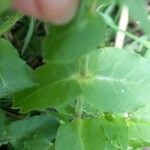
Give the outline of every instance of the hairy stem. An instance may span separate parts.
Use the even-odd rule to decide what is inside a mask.
[[[88,55],[84,56],[86,57],[81,58],[80,71],[80,75],[82,79],[83,81],[85,77],[86,79],[88,68]],[[77,117],[81,117],[82,115],[84,102],[84,98],[81,94],[81,96],[77,97],[76,105],[75,112],[77,116]]]
[[[83,96],[79,96],[77,99],[75,111],[77,117],[81,118],[83,110],[84,100]]]

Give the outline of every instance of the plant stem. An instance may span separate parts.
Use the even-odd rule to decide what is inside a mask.
[[[105,14],[110,15],[111,15],[112,12],[116,5],[116,2],[114,0],[111,5],[106,9]]]
[[[87,55],[81,59],[80,73],[81,77],[84,78],[85,78],[87,74],[88,64],[88,56]]]
[[[23,56],[28,45],[33,34],[34,27],[35,21],[36,20],[32,17],[31,17],[28,30],[25,38],[23,47],[21,51],[21,56]]]
[[[123,31],[124,31],[124,32],[118,31],[117,34],[115,43],[115,47],[119,48],[123,48],[124,43],[125,39],[125,33],[124,33],[127,29],[129,20],[129,12],[127,6],[123,6],[121,13],[119,24],[119,29]]]
[[[77,99],[75,111],[77,117],[81,118],[83,110],[84,100],[83,96],[79,96]]]
[[[111,17],[108,16],[101,13],[100,12],[101,17],[102,15],[104,19],[108,25],[109,26],[116,31],[119,31],[123,33],[130,38],[136,41],[144,46],[149,49],[150,49],[150,45],[149,41],[147,41],[137,37],[134,35],[126,31],[124,31],[118,28],[114,22]]]
[[[88,55],[84,56],[86,57],[81,58],[80,73],[81,79],[84,80],[86,78],[88,69]],[[77,116],[77,117],[81,117],[82,115],[84,102],[84,98],[81,94],[78,98],[77,96],[76,109],[75,107],[75,112]]]

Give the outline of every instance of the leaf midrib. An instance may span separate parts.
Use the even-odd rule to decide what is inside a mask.
[[[30,94],[26,97],[23,99],[27,99],[39,92],[49,87],[49,86],[53,86],[58,83],[62,82],[76,79],[76,76],[69,76],[71,77],[61,79],[61,80],[53,82],[54,83],[50,83],[45,86],[44,86],[41,88],[40,88],[34,92],[31,93],[33,94]],[[34,86],[34,88],[35,88],[35,87]]]
[[[115,82],[122,83],[124,85],[128,84],[133,85],[137,86],[135,85],[141,85],[142,84],[143,85],[144,84],[148,86],[150,86],[150,83],[145,83],[144,80],[134,81],[123,79],[121,79],[117,78],[119,79],[116,78],[104,76],[96,76],[95,79],[97,80],[111,82]]]
[[[85,150],[82,136],[83,124],[83,123],[80,119],[77,123],[77,131],[79,139],[79,141],[81,146],[81,150]]]

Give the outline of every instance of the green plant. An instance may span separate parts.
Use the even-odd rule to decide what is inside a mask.
[[[149,54],[150,44],[148,40],[148,35],[150,31],[149,26],[148,14],[146,10],[146,1],[140,0],[126,0],[122,1],[98,0],[81,0],[78,12],[75,18],[69,24],[62,26],[47,25],[33,19],[24,17],[18,13],[7,10],[9,6],[9,1],[0,2],[0,32],[1,36],[0,41],[0,144],[2,149],[27,150],[89,150],[120,150],[139,149],[150,146],[150,118],[149,114],[150,106],[150,65]],[[121,29],[114,24],[119,19],[115,16],[119,12],[115,6],[121,8],[127,5],[134,22],[138,21],[141,28],[137,30],[142,32],[142,37],[140,37]],[[114,30],[121,32],[128,37],[124,49],[118,48],[111,46],[110,42],[114,40]],[[21,25],[18,23],[15,27],[16,21],[21,21]],[[139,14],[139,7],[141,11]],[[43,51],[40,50],[42,46]],[[29,64],[27,65],[24,60]]]

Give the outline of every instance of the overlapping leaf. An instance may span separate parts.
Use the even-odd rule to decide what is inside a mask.
[[[0,98],[9,94],[11,94],[15,92],[34,85],[31,79],[31,71],[27,65],[20,59],[19,58],[19,57],[16,50],[15,49],[10,43],[3,39],[0,39]]]
[[[49,115],[42,115],[38,116],[32,117],[28,119],[26,119],[19,121],[14,122],[7,126],[6,127],[7,131],[9,135],[12,139],[13,142],[15,142],[20,139],[28,136],[34,134],[44,135],[51,140],[55,137],[56,132],[58,125],[58,121],[53,116]]]
[[[99,2],[96,0],[89,0],[87,1],[81,1],[81,6],[78,14],[76,18],[69,24],[65,26],[60,27],[52,26],[50,28],[50,32],[49,36],[45,39],[44,46],[44,54],[45,58],[52,62],[66,62],[74,60],[74,58],[84,55],[91,51],[100,45],[104,39],[106,26],[101,16],[100,17],[96,11],[96,8],[100,5],[104,6],[104,1]]]
[[[112,119],[100,118],[95,119],[91,117],[90,119],[74,118],[71,122],[60,126],[57,136],[55,145],[51,146],[51,141],[55,138],[58,126],[58,121],[49,115],[41,115],[20,121],[17,121],[9,125],[6,125],[3,114],[0,111],[0,145],[5,143],[10,142],[15,149],[22,150],[30,149],[35,150],[41,149],[46,150],[54,149],[59,150],[65,149],[66,150],[93,150],[98,149],[107,150],[124,150],[128,149],[128,139],[131,147],[135,149],[150,145],[150,126],[149,119],[150,81],[150,61],[143,58],[136,54],[119,49],[111,48],[94,51],[103,41],[105,32],[105,24],[100,16],[96,12],[97,5],[101,8],[106,0],[99,1],[97,0],[89,0],[85,1],[81,1],[81,5],[76,18],[69,24],[62,27],[57,27],[51,26],[49,35],[44,42],[44,55],[46,59],[46,64],[35,71],[35,77],[38,84],[34,88],[30,76],[29,68],[19,58],[13,47],[7,42],[1,39],[0,42],[0,98],[9,94],[16,92],[14,96],[14,108],[21,108],[22,112],[26,112],[32,110],[42,110],[49,107],[53,107],[60,110],[68,105],[72,102],[77,105],[77,101],[81,96],[84,102],[83,109],[85,112],[94,111],[117,113],[124,112],[129,112],[129,117],[127,118],[128,128],[124,121],[116,116]],[[149,23],[145,9],[145,1],[125,0],[125,4],[128,5],[131,15],[139,22],[145,33],[149,33]],[[21,16],[17,14],[9,14],[10,18],[4,18],[4,22],[0,22],[0,34],[2,34],[16,22]],[[0,2],[0,13],[5,11],[9,5],[9,0],[5,2]],[[138,9],[143,9],[142,14]],[[147,43],[142,41],[141,43]],[[24,90],[21,92],[17,91]]]
[[[60,127],[57,134],[56,141],[56,150],[60,150],[64,149],[66,150],[70,150],[70,148],[73,150],[95,150],[93,149],[102,150],[118,150],[120,149],[125,150],[127,149],[128,139],[128,132],[126,124],[122,120],[118,119],[111,121],[109,121],[105,119],[90,119],[84,120],[78,119],[69,124],[70,123],[60,126]]]
[[[35,76],[39,85],[35,87],[31,88],[15,94],[14,99],[14,106],[17,107],[21,107],[22,111],[26,111],[34,109],[42,110],[51,106],[55,107],[61,105],[67,101],[71,99],[76,98],[76,95],[79,95],[80,91],[79,84],[76,79],[77,75],[78,77],[79,68],[78,64],[70,63],[72,64],[48,64],[40,68],[35,72]]]
[[[17,149],[21,148],[22,149],[34,149],[37,147],[43,146],[43,149],[45,150],[49,150],[50,144],[51,141],[55,138],[57,129],[59,124],[55,117],[54,117],[50,115],[38,115],[40,116],[35,116],[28,119],[26,119],[14,122],[7,125],[6,124],[0,127],[2,128],[3,126],[3,132],[2,129],[0,131],[1,135],[0,136],[0,145],[8,142],[12,143],[13,146]],[[36,143],[34,146],[34,140],[38,140],[42,142],[40,143]],[[1,124],[2,122],[0,120],[0,122]],[[4,121],[3,123],[4,124]]]
[[[126,51],[112,48],[108,48],[91,53],[88,57],[85,66],[80,62],[83,62],[79,59],[74,62],[70,64],[48,64],[44,67],[39,69],[36,73],[37,78],[37,82],[39,82],[39,86],[27,90],[16,94],[14,100],[14,107],[21,107],[22,111],[28,111],[34,109],[42,110],[51,106],[56,107],[61,106],[64,104],[69,104],[70,100],[75,100],[78,96],[83,95],[85,102],[85,109],[90,106],[96,110],[104,112],[131,112],[149,104],[150,94],[149,95],[150,85],[150,61],[145,59],[134,53],[130,53]],[[83,70],[87,73],[83,76]]]

